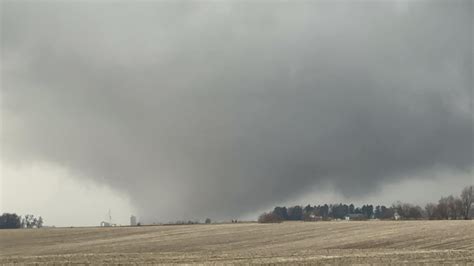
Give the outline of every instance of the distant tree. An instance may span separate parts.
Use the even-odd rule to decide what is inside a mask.
[[[374,206],[372,205],[368,205],[367,209],[368,213],[366,214],[368,214],[368,218],[372,218],[374,214]]]
[[[461,201],[462,213],[461,213],[464,219],[469,219],[469,215],[472,204],[473,206],[474,200],[474,190],[472,185],[464,188],[461,193]]]
[[[29,228],[30,222],[31,224],[28,213],[27,215],[23,216],[22,220],[21,221],[21,227],[24,228]]]
[[[362,209],[361,210],[362,214],[364,214],[367,218],[371,218],[374,213],[374,210],[373,205],[363,205]]]
[[[335,212],[335,208],[333,204],[329,204],[328,209],[328,215],[326,216],[333,218],[334,218]]]
[[[382,205],[380,208],[380,219],[393,219],[395,210],[392,208],[387,208],[386,206]]]
[[[451,219],[457,219],[461,217],[462,215],[462,202],[460,198],[454,197],[451,195],[446,198],[447,209],[448,211],[448,217]]]
[[[334,204],[336,205],[331,205],[330,216],[330,217],[338,219],[344,219],[344,218],[349,212],[349,206],[345,204]]]
[[[211,219],[210,218],[206,218],[205,220],[205,224],[210,224],[211,223]]]
[[[295,207],[290,207],[287,212],[288,214],[288,220],[292,220],[294,221],[299,220],[303,220],[303,210],[301,206],[293,206]]]
[[[437,207],[436,205],[432,203],[428,203],[425,207],[425,214],[426,218],[432,220],[437,218]]]
[[[374,214],[374,218],[379,219],[381,218],[381,206],[379,205],[378,204],[375,208]]]
[[[282,222],[282,221],[281,217],[277,216],[275,213],[271,212],[272,213],[264,213],[259,216],[258,221],[260,223],[278,223]]]
[[[461,198],[457,197],[456,196],[455,203],[455,208],[457,216],[457,218],[461,219],[465,218],[463,216],[463,204]]]
[[[303,219],[305,220],[309,220],[312,214],[313,215],[314,215],[315,209],[315,208],[308,204],[303,210]]]
[[[409,205],[407,218],[410,219],[421,219],[423,216],[423,212],[422,208],[416,205]]]
[[[352,214],[354,213],[355,207],[353,204],[350,204],[349,207],[349,213]]]
[[[7,229],[20,228],[21,226],[21,217],[14,213],[3,213],[0,217],[0,229]]]
[[[407,203],[403,203],[399,201],[391,206],[403,219],[418,219],[422,218],[422,214],[423,210],[418,206]]]
[[[275,207],[271,213],[262,214],[261,218],[265,220],[272,220],[276,219],[280,221],[287,220],[313,220],[318,216],[322,217],[322,220],[331,220],[331,218],[341,219],[350,214],[361,214],[367,218],[388,219],[395,219],[395,212],[403,219],[421,219],[423,218],[432,220],[435,219],[469,219],[474,217],[474,188],[472,185],[464,188],[459,198],[451,195],[446,197],[441,197],[437,203],[428,203],[423,209],[419,206],[407,203],[403,203],[399,201],[395,203],[390,207],[382,205],[375,206],[367,204],[361,207],[357,207],[352,204],[332,204],[316,205],[312,206],[309,204],[303,208],[300,206],[296,206],[288,208],[284,207]]]
[[[22,222],[22,227],[27,228],[32,228],[36,226],[37,226],[37,218],[33,217],[35,216],[31,214],[26,214],[23,218],[21,224]]]
[[[21,227],[24,228],[41,228],[43,225],[44,221],[42,217],[41,216],[37,218],[34,215],[30,214],[26,214],[21,220]]]
[[[350,213],[349,209],[350,209],[349,205],[345,204],[340,205],[340,209],[341,207],[342,209],[340,212],[342,215],[341,219],[344,219],[346,215],[347,216]]]
[[[406,216],[405,211],[407,210],[405,209],[404,208],[403,203],[399,201],[395,202],[397,203],[392,204],[392,208],[403,218],[407,217]]]
[[[314,208],[309,204],[303,209],[304,214],[311,214],[313,212]]]
[[[320,216],[321,216],[325,218],[327,218],[329,215],[329,206],[326,204],[322,205],[324,206],[320,206]]]
[[[43,218],[40,216],[37,221],[37,228],[42,228],[43,226],[43,222],[44,224]]]
[[[361,214],[362,212],[361,208],[357,207],[354,209],[354,213],[357,214]]]
[[[276,216],[281,220],[288,220],[288,212],[286,207],[275,207],[272,213]]]
[[[449,196],[448,199],[448,209],[449,215],[451,219],[458,219],[463,217],[463,213],[462,200],[458,197]]]
[[[446,197],[441,197],[441,198],[438,202],[437,208],[437,212],[439,219],[449,219],[450,215],[449,210],[449,199]]]

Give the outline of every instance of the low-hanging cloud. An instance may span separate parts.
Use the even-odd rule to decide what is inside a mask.
[[[472,1],[435,2],[332,2],[328,1],[288,2],[95,2],[23,2],[3,1],[1,21],[2,76],[1,129],[2,161],[44,161],[58,163],[86,178],[90,178],[129,195],[143,218],[167,220],[210,216],[221,218],[234,217],[298,195],[319,184],[331,183],[342,193],[353,196],[369,192],[385,183],[395,183],[417,172],[438,169],[469,171],[473,165],[472,69]]]

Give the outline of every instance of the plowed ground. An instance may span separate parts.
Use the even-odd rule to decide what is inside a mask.
[[[285,263],[336,264],[373,263],[377,264],[398,263],[425,263],[434,264],[443,263],[474,264],[474,220],[469,221],[363,221],[311,222],[287,222],[279,224],[259,224],[255,223],[191,225],[97,228],[99,227],[0,230],[0,264],[19,263],[25,264],[48,263],[133,263],[137,264],[150,263],[218,263],[269,263],[274,264]]]

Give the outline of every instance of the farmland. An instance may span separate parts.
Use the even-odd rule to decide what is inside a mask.
[[[26,229],[0,230],[0,263],[176,263],[310,263],[314,264],[339,263],[474,263],[474,221],[346,221],[324,222],[286,222],[279,224],[240,223],[234,224],[184,225],[98,228],[100,227]]]

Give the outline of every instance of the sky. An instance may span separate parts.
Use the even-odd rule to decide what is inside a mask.
[[[458,194],[465,185],[474,184],[473,83],[473,1],[293,1],[11,1],[1,0],[0,175],[0,212],[31,213],[44,216],[46,224],[61,226],[96,225],[106,218],[110,209],[114,223],[127,224],[132,213],[146,223],[209,218],[214,220],[251,219],[276,205],[343,202],[386,204],[401,200],[423,205],[444,195]]]

